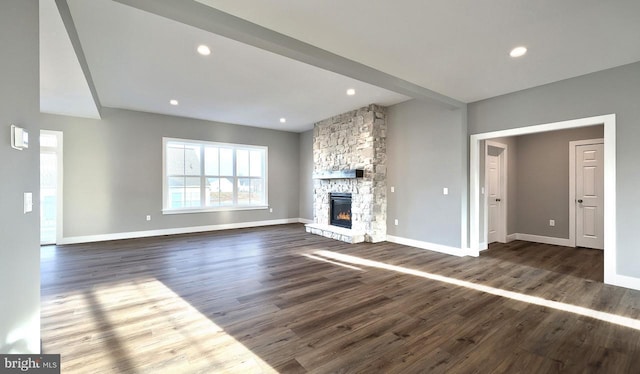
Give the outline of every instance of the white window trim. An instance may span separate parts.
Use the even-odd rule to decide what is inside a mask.
[[[268,147],[244,144],[228,143],[178,138],[163,137],[162,150],[162,215],[181,214],[215,212],[257,210],[264,210],[269,208],[268,191]],[[229,147],[234,149],[233,171],[235,179],[242,178],[236,175],[235,149],[252,149],[264,151],[264,182],[265,205],[253,205],[247,206],[243,205],[237,206],[224,206],[216,207],[206,206],[195,208],[167,208],[168,188],[166,162],[166,157],[167,143],[173,141],[188,144],[222,147]],[[198,177],[202,178],[204,174],[204,160],[201,161],[201,173]],[[234,196],[237,192],[237,186],[234,186]]]

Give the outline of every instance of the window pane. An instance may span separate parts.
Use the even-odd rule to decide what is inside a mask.
[[[251,195],[250,199],[252,205],[265,205],[264,180],[260,179],[251,179]]]
[[[186,184],[185,189],[185,207],[200,207],[200,177],[186,177],[185,180]]]
[[[233,178],[220,178],[219,182],[220,184],[220,205],[226,205],[226,206],[234,204],[233,197],[233,193],[234,187]]]
[[[263,166],[263,151],[251,151],[250,154],[250,176],[255,177],[261,177],[263,173],[262,174]]]
[[[206,205],[211,206],[216,206],[220,205],[220,180],[217,178],[207,178],[206,189]]]
[[[184,175],[184,146],[182,145],[169,144],[167,147],[166,159],[167,175]]]
[[[195,146],[189,145],[185,147],[185,151],[184,155],[185,161],[185,175],[201,175],[200,158],[200,146]]]
[[[219,175],[219,152],[217,147],[205,147],[205,175],[215,176]]]
[[[169,207],[172,208],[184,208],[184,177],[168,177]]]
[[[233,176],[233,150],[228,148],[220,148],[220,175],[225,176]]]
[[[165,191],[163,209],[198,209],[224,207],[235,208],[233,207],[262,206],[267,205],[266,192],[266,161],[267,153],[266,149],[251,147],[253,146],[214,143],[183,140],[171,140],[166,138],[165,160],[166,182],[167,187]]]
[[[237,150],[236,153],[236,161],[237,169],[236,167],[237,175],[238,176],[248,176],[249,174],[249,151],[245,150]]]
[[[238,205],[250,205],[250,200],[251,192],[250,194],[251,184],[251,179],[245,178],[238,178],[238,202],[237,200]]]

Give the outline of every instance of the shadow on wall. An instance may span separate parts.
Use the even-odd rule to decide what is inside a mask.
[[[29,352],[29,349],[27,341],[23,339],[17,341],[9,344],[3,343],[0,347],[0,352],[4,353],[13,354],[18,354],[26,352]],[[6,336],[2,336],[2,341],[6,342],[9,338]]]

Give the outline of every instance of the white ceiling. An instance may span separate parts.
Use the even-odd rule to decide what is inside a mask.
[[[464,102],[471,102],[597,71],[634,62],[640,60],[640,0],[634,0],[406,0],[382,1],[360,0],[269,0],[196,0],[202,3],[348,58]],[[508,56],[509,50],[518,45],[525,45],[530,51],[524,58],[513,60]]]
[[[41,0],[39,4],[40,8],[40,59],[49,63],[40,63],[40,108],[42,112],[93,118],[99,118],[99,114],[77,58],[64,26],[63,22],[58,13],[54,0]]]
[[[331,116],[373,103],[390,105],[410,99],[405,96],[234,41],[217,35],[108,0],[69,0],[69,6],[100,101],[103,106],[135,110],[292,131],[303,131],[312,128],[313,123]],[[210,56],[201,56],[196,51],[199,44],[206,44],[212,51]],[[356,96],[346,96],[348,87],[356,90]],[[178,106],[169,105],[171,98],[180,101]],[[286,124],[279,123],[282,117],[286,118]]]
[[[464,102],[471,102],[633,62],[640,61],[640,0],[491,0],[400,0],[394,1],[344,0],[242,0],[196,0],[202,3],[423,87]],[[371,103],[389,105],[407,100],[406,96],[275,54],[110,0],[67,0],[100,102],[103,106],[129,109],[294,131],[309,130],[314,122]],[[41,43],[42,95],[49,106],[43,105],[43,111],[82,115],[81,104],[92,98],[86,87],[68,88],[70,82],[77,82],[83,72],[69,58],[70,42],[62,40],[59,30],[44,36]],[[518,45],[526,45],[530,52],[523,58],[513,59],[508,56],[509,49]],[[207,57],[199,56],[194,50],[200,44],[209,44],[213,53]],[[346,88],[356,88],[357,96],[345,96]],[[169,106],[169,99],[179,99],[180,106]],[[287,124],[278,123],[279,117],[287,117]],[[42,21],[52,24],[54,20],[45,17]]]

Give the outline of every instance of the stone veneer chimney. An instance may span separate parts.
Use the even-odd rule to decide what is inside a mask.
[[[353,239],[341,234],[341,230],[333,230],[333,226],[329,226],[329,192],[352,192],[352,233],[370,242],[378,242],[386,240],[386,209],[387,205],[386,186],[386,108],[373,104],[368,106],[321,121],[314,125],[313,144],[314,175],[330,171],[357,169],[364,169],[364,177],[353,179],[314,179],[314,186],[314,226],[321,226],[324,230],[313,230],[308,227],[307,231],[350,242],[362,241]]]

